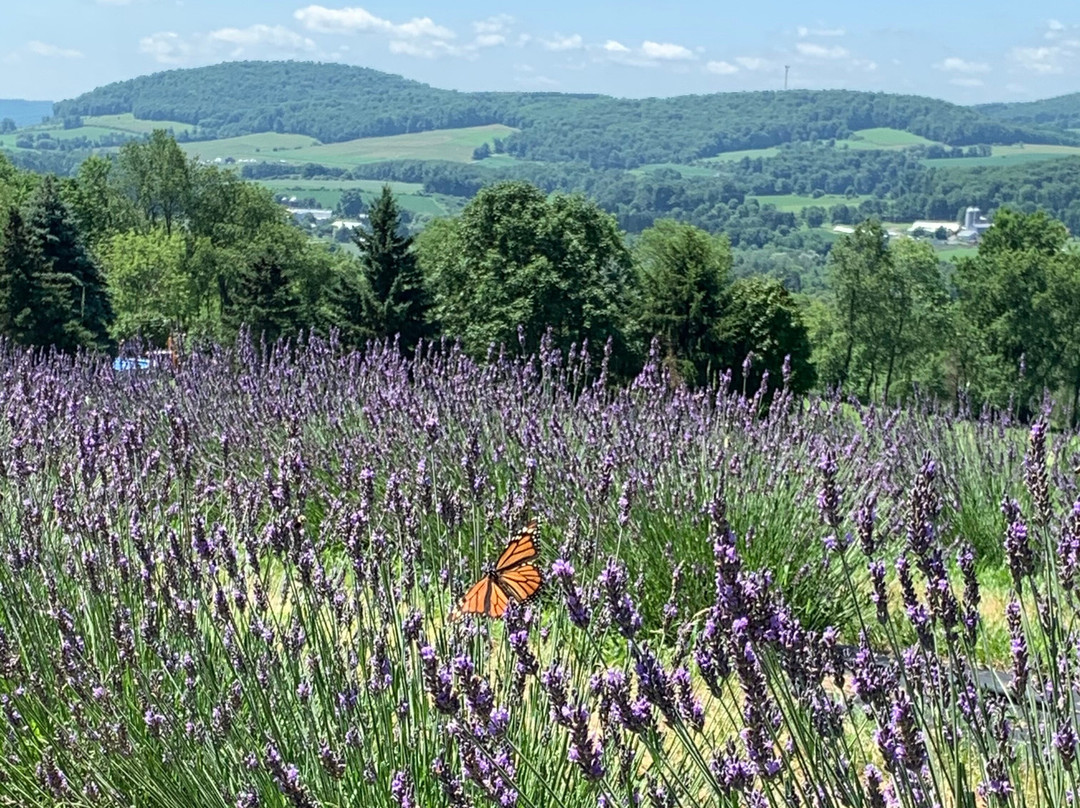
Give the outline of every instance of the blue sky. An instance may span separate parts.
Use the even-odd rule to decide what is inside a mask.
[[[471,0],[448,3],[366,0],[363,4],[282,0],[5,0],[0,27],[0,97],[59,100],[109,82],[161,70],[238,59],[295,59],[344,62],[393,72],[443,88],[467,90],[544,90],[642,96],[783,88],[785,64],[790,66],[790,87],[859,89],[923,94],[963,103],[1042,98],[1080,90],[1080,5],[1074,0],[1028,4],[990,0],[948,3],[924,0],[887,4],[850,0],[813,4],[788,0],[684,2],[603,2],[548,0],[519,5]]]

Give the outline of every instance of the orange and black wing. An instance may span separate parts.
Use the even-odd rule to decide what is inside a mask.
[[[534,595],[541,587],[543,579],[540,569],[533,564],[522,563],[506,572],[497,574],[497,583],[519,602],[525,602]]]
[[[484,575],[464,596],[460,609],[464,613],[484,614],[489,617],[496,618],[502,617],[505,612],[509,602],[509,597],[500,585],[489,575]]]
[[[496,564],[496,573],[503,573],[517,566],[533,560],[540,553],[536,542],[538,534],[537,524],[534,519],[519,533],[517,537],[511,540],[500,556]]]

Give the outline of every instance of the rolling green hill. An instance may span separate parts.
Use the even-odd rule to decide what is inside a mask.
[[[995,103],[975,106],[974,109],[984,116],[995,121],[1028,126],[1032,125],[1058,129],[1070,129],[1080,127],[1080,92],[1051,98],[1028,102]]]
[[[818,91],[748,92],[638,99],[552,93],[468,93],[444,90],[374,70],[343,65],[290,62],[234,62],[199,68],[166,71],[104,86],[55,106],[60,117],[132,115],[137,120],[166,120],[191,127],[193,138],[214,139],[271,133],[308,136],[325,144],[428,131],[497,125],[517,129],[493,150],[530,161],[586,163],[594,168],[635,168],[646,164],[690,162],[734,151],[763,149],[795,142],[848,139],[867,148],[896,148],[928,141],[950,145],[1031,143],[1080,145],[1076,134],[995,121],[970,108],[922,97],[837,90]],[[875,143],[874,136],[891,141],[884,146]]]

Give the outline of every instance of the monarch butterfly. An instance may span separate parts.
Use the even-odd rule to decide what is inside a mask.
[[[532,520],[505,548],[497,561],[465,595],[460,607],[462,613],[483,614],[492,618],[502,618],[512,597],[516,602],[525,602],[539,590],[543,579],[540,569],[530,562],[540,554],[535,539],[538,531],[536,521]]]

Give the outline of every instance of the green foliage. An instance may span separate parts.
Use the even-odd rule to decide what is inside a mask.
[[[557,194],[548,199],[540,190],[523,182],[506,182],[484,189],[467,205],[458,219],[433,229],[418,244],[420,260],[434,294],[436,316],[448,334],[461,337],[468,352],[481,356],[493,345],[517,343],[519,325],[522,350],[536,352],[546,328],[551,327],[556,347],[566,348],[586,341],[597,356],[609,339],[615,340],[616,356],[626,359],[623,331],[625,296],[632,261],[613,218],[582,197]]]
[[[295,268],[286,248],[271,241],[255,246],[232,282],[223,312],[224,323],[236,333],[246,326],[255,341],[264,340],[267,345],[271,345],[280,338],[295,335],[300,329],[298,314],[300,300],[293,286]]]
[[[873,220],[857,226],[855,233],[840,239],[830,253],[829,264],[832,299],[832,321],[829,342],[820,349],[820,371],[827,383],[839,383],[869,399],[877,395],[886,400],[896,392],[895,383],[901,379],[905,394],[916,380],[938,383],[933,366],[948,333],[946,311],[947,295],[936,256],[927,243],[902,239],[891,246],[880,223]]]
[[[179,233],[168,234],[161,228],[154,228],[145,233],[132,230],[115,233],[101,245],[99,252],[106,273],[116,315],[111,334],[118,340],[139,336],[162,345],[173,330],[191,328],[196,317],[198,300],[191,287],[191,278],[187,264],[187,247],[185,238]]]
[[[361,268],[365,283],[360,289],[370,293],[361,297],[366,325],[377,337],[398,337],[403,351],[411,352],[420,340],[432,334],[428,324],[428,310],[430,306],[423,276],[412,248],[412,238],[402,234],[401,216],[390,186],[386,185],[369,210],[367,226],[362,225],[354,230],[354,239],[361,252]]]
[[[0,331],[18,344],[29,346],[49,346],[54,336],[54,322],[61,321],[62,291],[48,281],[46,264],[39,247],[19,210],[13,207],[8,210],[0,253]]]
[[[42,344],[51,344],[63,351],[73,351],[78,348],[105,349],[110,343],[109,328],[113,318],[113,310],[104,276],[83,242],[73,216],[61,197],[59,183],[54,177],[46,176],[30,199],[27,220],[31,240],[39,251],[44,263],[43,283],[51,288],[49,295],[57,294],[61,302],[52,320],[54,328],[52,338]]]
[[[341,193],[340,199],[335,207],[335,213],[345,219],[355,219],[362,214],[365,206],[364,203],[363,194],[359,188],[346,188]]]
[[[797,394],[807,392],[815,382],[815,371],[811,361],[811,346],[799,307],[789,291],[776,280],[754,277],[736,280],[725,293],[723,316],[717,325],[717,336],[722,346],[722,365],[732,371],[732,386],[749,394],[760,387],[764,373],[769,373],[769,390],[779,389],[788,375],[787,387]]]
[[[1076,258],[1064,251],[1068,234],[1063,225],[1041,212],[1029,214],[1003,209],[996,214],[994,225],[980,244],[977,256],[957,261],[956,282],[959,295],[959,325],[962,337],[959,346],[961,381],[977,401],[982,399],[1000,407],[1009,406],[1015,393],[1015,403],[1022,415],[1032,412],[1044,389],[1054,389],[1063,382],[1062,373],[1073,375],[1075,367],[1075,327],[1068,319],[1076,310],[1070,302],[1080,281]]]
[[[152,226],[162,222],[167,234],[171,234],[175,222],[189,210],[192,204],[194,163],[189,161],[174,139],[163,130],[155,130],[147,142],[130,142],[121,148],[117,163],[120,185]]]
[[[696,227],[671,220],[661,220],[643,232],[634,249],[639,297],[636,316],[637,326],[645,338],[660,337],[662,350],[677,367],[680,376],[692,384],[701,384],[719,372],[717,361],[720,350],[716,329],[723,310],[723,293],[732,264],[730,247],[726,239],[714,237]]]

